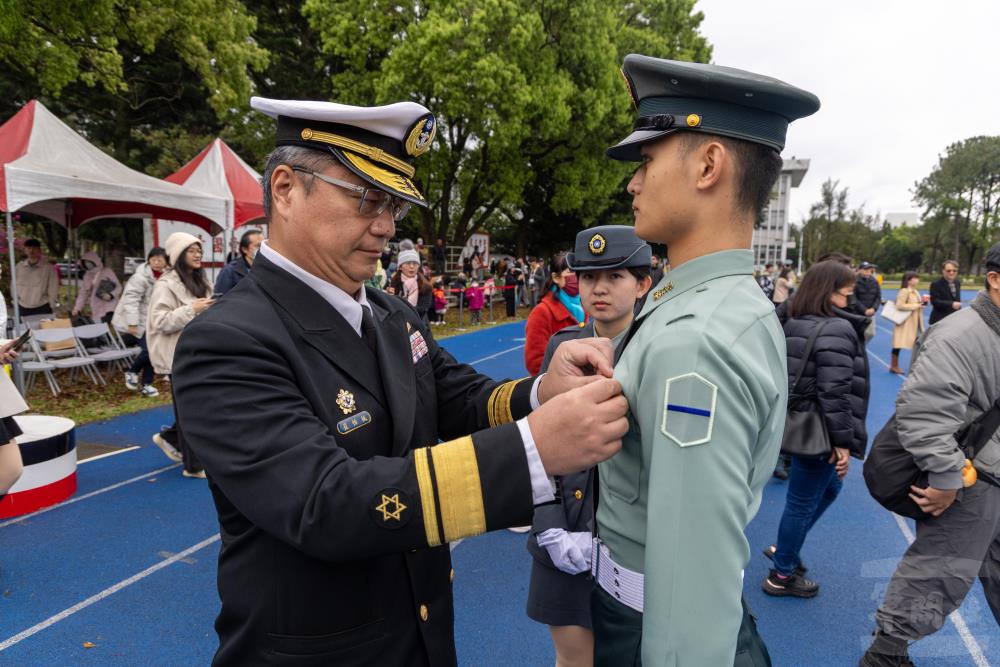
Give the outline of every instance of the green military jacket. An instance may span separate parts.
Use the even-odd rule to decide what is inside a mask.
[[[614,369],[630,405],[630,430],[619,453],[599,466],[598,530],[616,563],[645,574],[642,656],[643,667],[695,667],[732,665],[741,621],[742,571],[750,556],[744,530],[759,508],[763,486],[773,473],[784,429],[787,394],[785,337],[773,309],[752,277],[752,253],[747,250],[729,250],[697,258],[667,273],[650,295],[639,316],[640,325]]]

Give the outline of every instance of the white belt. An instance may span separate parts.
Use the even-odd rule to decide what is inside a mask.
[[[608,548],[600,539],[595,537],[593,542],[592,555],[592,575],[599,586],[615,599],[639,613],[643,613],[644,589],[644,574],[632,571],[616,563],[610,556]]]

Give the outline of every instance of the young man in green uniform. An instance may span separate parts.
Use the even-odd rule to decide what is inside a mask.
[[[742,624],[742,572],[750,554],[743,530],[758,510],[763,486],[772,474],[782,438],[787,394],[785,340],[773,309],[753,279],[752,230],[783,164],[779,155],[789,121],[815,113],[820,103],[814,95],[767,77],[728,68],[629,55],[622,70],[639,113],[634,133],[607,152],[612,159],[643,162],[627,187],[633,198],[636,234],[642,239],[667,245],[671,268],[646,300],[615,370],[630,405],[630,430],[618,455],[599,465],[598,535],[593,555],[595,586],[592,602],[596,664],[689,667],[770,664],[751,621]]]

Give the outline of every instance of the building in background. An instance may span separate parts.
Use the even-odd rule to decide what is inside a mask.
[[[790,193],[792,189],[799,186],[809,168],[809,159],[798,159],[794,158],[783,160],[782,171],[772,191],[769,203],[762,213],[759,224],[754,230],[752,244],[755,265],[761,269],[768,263],[779,265],[787,256],[787,250],[794,245],[789,236]]]

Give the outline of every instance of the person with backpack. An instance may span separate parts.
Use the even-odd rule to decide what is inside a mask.
[[[875,615],[877,628],[873,643],[860,661],[860,667],[904,667],[909,665],[908,644],[939,631],[949,614],[959,608],[977,577],[982,581],[985,596],[996,621],[1000,624],[1000,485],[1000,431],[987,429],[969,463],[956,435],[976,420],[991,413],[1000,398],[1000,242],[988,250],[983,264],[986,270],[985,287],[968,308],[960,310],[932,326],[919,341],[909,373],[897,397],[895,415],[886,428],[894,428],[900,446],[911,455],[916,467],[926,475],[926,484],[910,485],[909,497],[925,515],[916,522],[916,538],[902,558],[886,590],[885,598]],[[876,459],[883,432],[875,440],[869,461]],[[865,476],[871,490],[870,472],[877,478],[879,470],[866,466]]]
[[[789,428],[786,422],[786,437],[782,449],[792,454],[786,505],[778,529],[777,543],[765,549],[765,555],[775,563],[761,587],[767,595],[811,598],[819,592],[818,584],[805,578],[800,551],[809,532],[838,495],[852,456],[863,459],[867,443],[866,420],[869,392],[869,370],[863,337],[870,320],[848,310],[848,300],[854,289],[855,275],[850,267],[838,261],[825,261],[813,265],[805,275],[794,299],[789,301],[788,318],[783,325],[787,343],[790,413],[807,406],[820,414],[825,437],[825,452],[809,454],[808,443],[789,441]]]

